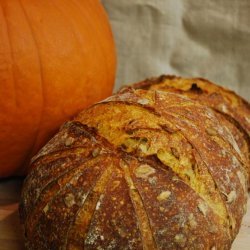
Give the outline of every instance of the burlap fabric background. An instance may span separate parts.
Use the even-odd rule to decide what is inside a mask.
[[[138,81],[151,76],[157,76],[164,73],[173,74],[184,76],[201,76],[233,89],[250,101],[250,0],[101,0],[108,13],[112,26],[117,48],[118,56],[118,67],[116,83],[116,90],[123,84]]]

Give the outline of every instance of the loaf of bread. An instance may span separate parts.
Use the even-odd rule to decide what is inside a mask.
[[[189,98],[173,93],[154,90],[133,89],[128,87],[107,99],[81,112],[74,120],[63,125],[58,133],[33,159],[31,164],[32,170],[25,181],[20,206],[20,215],[25,233],[26,249],[122,249],[148,250],[163,249],[229,249],[239,230],[242,218],[246,211],[248,177],[249,165],[244,151],[248,145],[240,146],[232,134],[235,128],[228,120],[211,109]]]

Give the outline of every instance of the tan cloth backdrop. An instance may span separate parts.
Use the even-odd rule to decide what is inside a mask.
[[[101,0],[109,15],[116,43],[118,55],[118,67],[116,83],[116,89],[123,84],[138,81],[148,77],[155,76],[165,73],[186,76],[201,76],[233,89],[250,101],[250,0]]]

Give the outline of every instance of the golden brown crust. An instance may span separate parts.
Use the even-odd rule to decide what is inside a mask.
[[[190,98],[198,101],[208,106],[213,108],[218,111],[226,114],[233,118],[246,132],[250,137],[250,104],[245,100],[234,92],[230,90],[217,85],[205,79],[201,78],[183,78],[171,75],[163,75],[157,78],[153,78],[134,84],[133,87],[136,88],[158,90],[164,91],[173,92],[188,96]]]
[[[250,179],[250,104],[234,92],[230,90],[217,85],[203,78],[183,78],[171,75],[163,75],[156,78],[147,79],[141,82],[134,84],[133,87],[137,89],[143,89],[158,90],[180,94],[188,97],[216,111],[218,118],[231,132],[235,141],[235,145],[239,148],[242,156],[247,163],[248,167],[249,177]]]
[[[93,106],[79,114],[74,121],[66,123],[59,132],[40,152],[32,161],[32,171],[25,181],[20,208],[21,221],[24,225],[27,249],[184,249],[229,249],[239,229],[241,220],[245,212],[246,200],[247,174],[244,158],[232,140],[231,131],[224,128],[225,123],[212,110],[179,95],[155,91],[136,90],[129,88]]]

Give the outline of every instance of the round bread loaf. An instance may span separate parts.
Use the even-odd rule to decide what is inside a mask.
[[[246,211],[248,167],[245,156],[233,138],[229,122],[218,115],[211,109],[180,95],[161,91],[127,88],[80,113],[74,120],[63,125],[59,132],[32,160],[32,170],[24,184],[20,208],[21,221],[24,227],[26,245],[27,249],[142,249],[147,250],[164,249],[229,249],[239,229],[243,215]]]

